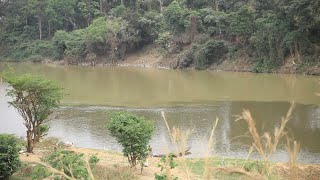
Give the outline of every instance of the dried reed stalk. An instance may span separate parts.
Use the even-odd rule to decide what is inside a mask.
[[[217,117],[216,120],[212,127],[212,128],[208,142],[207,150],[206,155],[204,167],[205,168],[203,176],[205,178],[203,179],[210,180],[211,176],[210,167],[209,161],[210,163],[210,153],[212,152],[214,143],[214,133],[218,123],[219,119]]]
[[[175,148],[176,154],[181,157],[177,158],[177,159],[180,163],[187,176],[188,179],[191,179],[189,168],[185,157],[185,151],[187,148],[187,142],[191,134],[191,132],[190,130],[182,131],[178,128],[173,127],[172,130],[170,128],[166,119],[165,114],[162,110],[161,114],[168,130],[171,141],[173,144]],[[166,168],[166,173],[168,173],[170,173],[170,167],[168,168]],[[170,176],[167,174],[167,178],[171,178],[171,174]],[[169,154],[168,155],[167,153],[166,158],[168,158]],[[167,160],[166,162],[170,161],[167,159],[166,159]]]
[[[280,127],[276,127],[274,131],[273,136],[271,136],[269,132],[265,132],[263,136],[260,136],[260,135],[256,127],[256,123],[254,119],[253,119],[249,110],[243,110],[243,112],[241,116],[240,115],[238,119],[235,120],[237,121],[242,119],[246,121],[248,125],[249,132],[254,141],[252,145],[258,152],[261,157],[263,160],[267,160],[267,158],[270,158],[276,150],[277,147],[280,141],[284,135],[286,135],[285,129],[287,124],[291,118],[295,105],[294,103],[291,103],[290,107],[286,114],[286,116],[281,118],[281,122]],[[263,145],[263,140],[265,140],[265,142]]]

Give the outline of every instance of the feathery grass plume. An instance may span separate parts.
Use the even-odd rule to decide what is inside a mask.
[[[242,114],[236,121],[243,119],[247,122],[250,135],[251,135],[254,141],[252,145],[259,153],[262,159],[265,160],[266,160],[265,152],[263,146],[262,147],[261,137],[258,132],[257,128],[256,127],[256,123],[254,119],[253,119],[249,110],[243,110]]]
[[[280,127],[276,127],[274,131],[273,136],[268,132],[266,132],[261,136],[258,131],[256,127],[256,123],[254,119],[253,119],[249,110],[243,110],[242,115],[237,119],[235,120],[237,121],[242,119],[246,121],[248,125],[249,132],[251,136],[254,141],[252,145],[258,152],[261,158],[265,161],[272,156],[276,149],[280,141],[286,134],[285,129],[287,124],[291,118],[292,113],[295,106],[295,104],[291,103],[290,107],[285,116],[281,118],[281,122]]]
[[[296,141],[292,140],[287,136],[286,135],[287,145],[287,149],[289,158],[290,172],[290,179],[297,179],[297,173],[298,169],[297,162],[298,156],[300,149],[300,143],[299,143]],[[292,143],[293,141],[293,145]]]
[[[183,131],[178,128],[173,127],[171,130],[166,119],[165,114],[162,110],[161,113],[161,114],[164,121],[168,130],[171,141],[173,143],[175,150],[176,156],[178,157],[177,160],[181,163],[179,163],[182,167],[186,174],[188,179],[191,179],[190,171],[185,157],[187,148],[187,142],[192,132],[191,130],[187,130]],[[167,173],[170,173],[170,168],[166,168]],[[167,159],[169,156],[169,154],[167,154],[166,157]],[[166,177],[172,177],[170,176],[166,175],[168,176]]]
[[[210,166],[210,158],[209,158],[211,154],[211,153],[214,149],[213,150],[214,140],[214,133],[218,123],[219,119],[217,117],[216,120],[212,127],[212,128],[209,139],[207,149],[205,161],[204,167],[205,169],[204,168],[204,173],[203,175],[204,179],[209,180],[210,180],[211,175]]]

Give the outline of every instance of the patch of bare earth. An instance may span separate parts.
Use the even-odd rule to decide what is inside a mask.
[[[147,46],[141,50],[133,53],[129,53],[129,54],[125,56],[123,60],[118,62],[117,65],[120,66],[140,67],[149,68],[167,68],[165,69],[172,68],[176,63],[175,58],[165,57],[158,53],[156,49],[155,48],[151,46]]]

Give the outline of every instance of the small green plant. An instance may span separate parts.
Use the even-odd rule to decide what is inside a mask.
[[[36,165],[33,169],[31,173],[32,180],[33,179],[43,179],[48,177],[52,175],[52,173],[50,172],[44,167],[40,165]]]
[[[156,42],[157,45],[159,49],[160,53],[166,54],[169,53],[170,49],[170,45],[172,37],[171,33],[169,32],[165,32],[160,34],[159,35],[155,42]]]
[[[148,149],[147,145],[148,145],[155,128],[152,122],[147,120],[143,117],[139,117],[130,113],[125,112],[113,113],[110,120],[107,124],[107,127],[110,132],[112,136],[116,137],[117,141],[123,146],[123,152],[124,156],[128,157],[129,162],[132,167],[136,165],[138,160],[141,165],[141,171],[143,167],[143,163],[146,159],[148,155]]]
[[[16,172],[19,167],[20,167],[21,163],[19,159],[19,150],[20,150],[17,146],[16,138],[14,136],[10,135],[3,134],[1,135],[0,136],[0,179],[6,179],[10,177],[14,172]]]
[[[172,175],[171,176],[170,174],[170,169],[173,169],[179,165],[175,162],[174,161],[174,154],[171,153],[167,156],[165,156],[161,158],[159,164],[157,166],[161,168],[161,174],[155,174],[155,179],[158,180],[167,180],[170,176],[172,177],[169,179],[176,180],[179,178]],[[164,171],[165,169],[165,173]]]
[[[57,151],[56,151],[44,158],[44,161],[54,168],[55,169],[59,171],[61,171],[66,175],[73,178],[78,179],[89,179],[92,174],[91,169],[99,160],[96,156],[91,156],[89,160],[89,167],[84,159],[84,154],[78,154],[74,152],[70,151],[63,150],[59,150]]]

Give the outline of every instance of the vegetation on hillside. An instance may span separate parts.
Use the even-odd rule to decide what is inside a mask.
[[[177,66],[179,68],[195,67],[199,69],[204,69],[215,63],[220,63],[227,59],[245,58],[254,61],[255,65],[254,70],[258,72],[271,70],[285,64],[287,59],[291,58],[293,63],[303,65],[317,64],[319,60],[320,40],[320,2],[315,0],[164,0],[78,0],[5,0],[0,2],[0,50],[2,58],[19,61],[23,59],[38,61],[46,57],[52,59],[60,60],[64,59],[69,64],[74,63],[87,62],[93,65],[102,60],[115,63],[121,60],[126,54],[140,49],[147,45],[153,44],[164,55],[183,52],[179,55]]]

